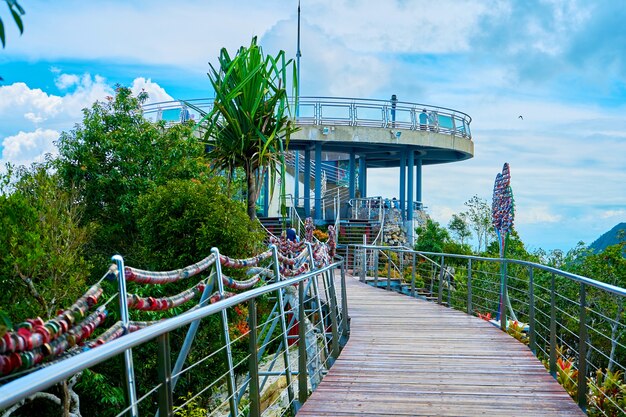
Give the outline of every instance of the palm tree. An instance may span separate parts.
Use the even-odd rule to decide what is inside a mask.
[[[281,202],[284,210],[284,151],[288,145],[290,134],[297,129],[290,115],[286,85],[287,73],[290,65],[293,69],[293,83],[295,87],[297,81],[293,60],[286,60],[284,51],[280,51],[276,56],[264,56],[255,36],[248,47],[241,47],[232,59],[226,49],[222,49],[219,58],[219,70],[210,64],[209,77],[215,92],[215,96],[213,109],[206,117],[208,124],[205,139],[209,145],[208,155],[215,169],[226,171],[230,180],[238,167],[244,170],[247,182],[247,212],[251,219],[256,218],[256,203],[260,190],[260,184],[265,175],[270,175],[270,184],[274,184],[279,173],[281,177]]]

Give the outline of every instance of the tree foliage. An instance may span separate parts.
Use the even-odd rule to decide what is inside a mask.
[[[286,87],[288,68],[293,67],[295,84],[295,68],[292,60],[286,61],[284,50],[274,56],[265,56],[255,37],[249,47],[241,47],[233,59],[224,47],[219,55],[219,68],[210,66],[209,77],[215,93],[214,108],[208,116],[209,124],[204,138],[210,146],[209,157],[215,169],[222,170],[231,176],[238,167],[244,170],[247,182],[247,211],[250,218],[256,218],[256,203],[259,194],[261,181],[265,175],[271,175],[270,184],[274,184],[277,176],[277,167],[281,166],[281,195],[284,196],[284,165],[283,152],[288,145],[290,134],[296,130],[295,123],[290,117]]]
[[[90,109],[85,109],[82,123],[71,131],[62,133],[58,142],[59,156],[55,164],[58,174],[66,187],[76,187],[79,201],[84,208],[84,222],[93,222],[98,225],[98,239],[94,243],[94,252],[106,258],[118,252],[132,257],[132,244],[135,240],[137,231],[134,213],[140,195],[172,179],[187,179],[198,178],[208,171],[204,158],[204,147],[191,134],[191,127],[187,125],[177,125],[166,129],[164,123],[154,124],[144,118],[140,104],[148,97],[144,93],[135,98],[129,88],[118,87],[115,97],[108,97],[105,102],[96,102]]]
[[[1,306],[11,306],[8,312],[13,319],[21,320],[27,317],[51,317],[59,307],[70,305],[85,289],[85,279],[92,267],[84,258],[85,249],[90,237],[90,227],[81,225],[82,210],[75,202],[75,195],[72,189],[62,188],[57,175],[49,173],[48,166],[44,164],[15,170],[11,167],[0,179],[5,188],[0,196],[0,284],[4,290],[0,293]]]
[[[427,219],[426,225],[418,227],[416,230],[417,236],[417,240],[415,246],[415,250],[429,252],[435,252],[439,253],[443,252],[444,245],[451,240],[448,232],[445,228],[441,227],[439,223],[430,219]]]
[[[173,180],[146,193],[140,197],[135,211],[139,230],[138,237],[142,244],[143,257],[147,267],[154,269],[177,268],[186,266],[208,256],[212,247],[218,247],[221,253],[231,256],[246,257],[261,250],[262,236],[258,222],[252,222],[246,215],[245,208],[242,203],[231,201],[225,193],[220,177],[199,181]]]
[[[453,214],[452,218],[448,224],[448,228],[457,238],[460,242],[461,245],[464,245],[467,238],[471,237],[471,231],[469,225],[467,221],[467,217],[465,213],[458,214]]]
[[[486,249],[489,243],[489,238],[493,233],[493,229],[491,225],[491,207],[486,200],[475,195],[469,200],[464,203],[467,208],[467,212],[465,214],[471,228],[475,232],[478,245],[478,252],[481,252],[482,248]]]

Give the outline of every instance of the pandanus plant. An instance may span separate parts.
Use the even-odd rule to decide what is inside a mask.
[[[209,77],[215,93],[213,107],[210,113],[205,114],[200,124],[206,121],[206,129],[204,137],[208,145],[208,156],[214,169],[225,172],[230,181],[239,167],[245,172],[247,187],[247,212],[251,219],[256,218],[256,203],[264,176],[268,174],[272,194],[279,175],[281,179],[280,184],[281,210],[284,218],[286,213],[285,190],[285,167],[284,152],[288,145],[290,136],[297,128],[291,114],[286,86],[288,70],[292,68],[293,88],[298,87],[294,61],[286,59],[284,51],[280,51],[276,56],[265,56],[255,36],[248,47],[241,47],[232,59],[225,47],[220,51],[218,68],[210,64]],[[190,104],[196,111],[200,110]]]

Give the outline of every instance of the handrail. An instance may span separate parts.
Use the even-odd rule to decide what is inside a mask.
[[[383,250],[413,255],[411,296],[418,296],[415,291],[416,267],[420,269],[418,278],[425,284],[430,280],[430,296],[425,297],[443,305],[477,315],[495,324],[529,346],[532,352],[540,358],[552,374],[583,409],[594,408],[602,415],[623,415],[626,411],[618,394],[612,394],[606,383],[621,386],[626,383],[623,376],[626,371],[626,325],[623,314],[626,303],[626,289],[594,279],[533,262],[521,260],[445,253],[416,251],[409,248],[372,245],[352,245],[363,252]],[[387,289],[405,292],[404,286],[394,288],[389,285],[391,276],[388,270]],[[415,265],[415,256],[423,257],[427,262]],[[364,282],[367,272],[363,270],[359,272]],[[450,258],[467,262],[450,262]],[[378,270],[374,279],[378,285]],[[490,313],[498,314],[493,320]]]
[[[450,108],[413,102],[341,97],[299,97],[299,111],[296,120],[299,125],[325,125],[330,126],[339,125],[373,127],[430,131],[453,136],[459,136],[472,140],[470,126],[472,119],[468,114]],[[213,105],[213,98],[196,98],[187,100],[178,100],[147,104],[143,106],[144,114],[156,114],[158,121],[162,118],[163,112],[174,109],[181,109],[180,117],[169,120],[173,122],[183,122],[198,115],[198,120],[205,114],[209,112]],[[291,101],[296,102],[292,97]]]
[[[220,312],[237,305],[257,298],[262,295],[294,285],[321,274],[326,273],[339,266],[342,262],[335,262],[324,267],[295,277],[261,287],[251,289],[245,292],[217,302],[191,310],[174,317],[167,319],[105,344],[58,362],[10,382],[0,387],[0,409],[5,408],[31,395],[66,379],[76,373],[109,359],[143,343],[156,338],[198,320]]]
[[[535,268],[560,275],[571,279],[577,282],[610,292],[617,295],[626,296],[626,289],[578,275],[547,266],[528,261],[505,258],[495,258],[467,255],[443,253],[419,251],[412,250],[405,247],[397,247],[396,251],[408,253],[415,253],[419,255],[441,256],[471,260],[503,262],[521,265],[531,266]],[[359,245],[369,249],[389,249],[395,247],[368,245]]]
[[[587,285],[621,296],[626,296],[626,289],[572,273],[560,270],[556,268],[528,261],[504,258],[495,258],[466,255],[417,251],[404,249],[405,252],[414,252],[417,254],[421,254],[435,256],[442,256],[455,258],[501,262],[528,266],[548,272],[557,274],[583,284]],[[367,245],[367,249],[378,249],[378,247]],[[384,247],[388,249],[390,247]]]

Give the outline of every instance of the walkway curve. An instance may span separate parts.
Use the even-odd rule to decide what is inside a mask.
[[[348,277],[347,282],[351,334],[349,341],[323,381],[296,415],[301,416],[491,416],[495,417],[534,416],[581,416],[585,415],[527,347],[483,320],[436,304],[368,286]]]

